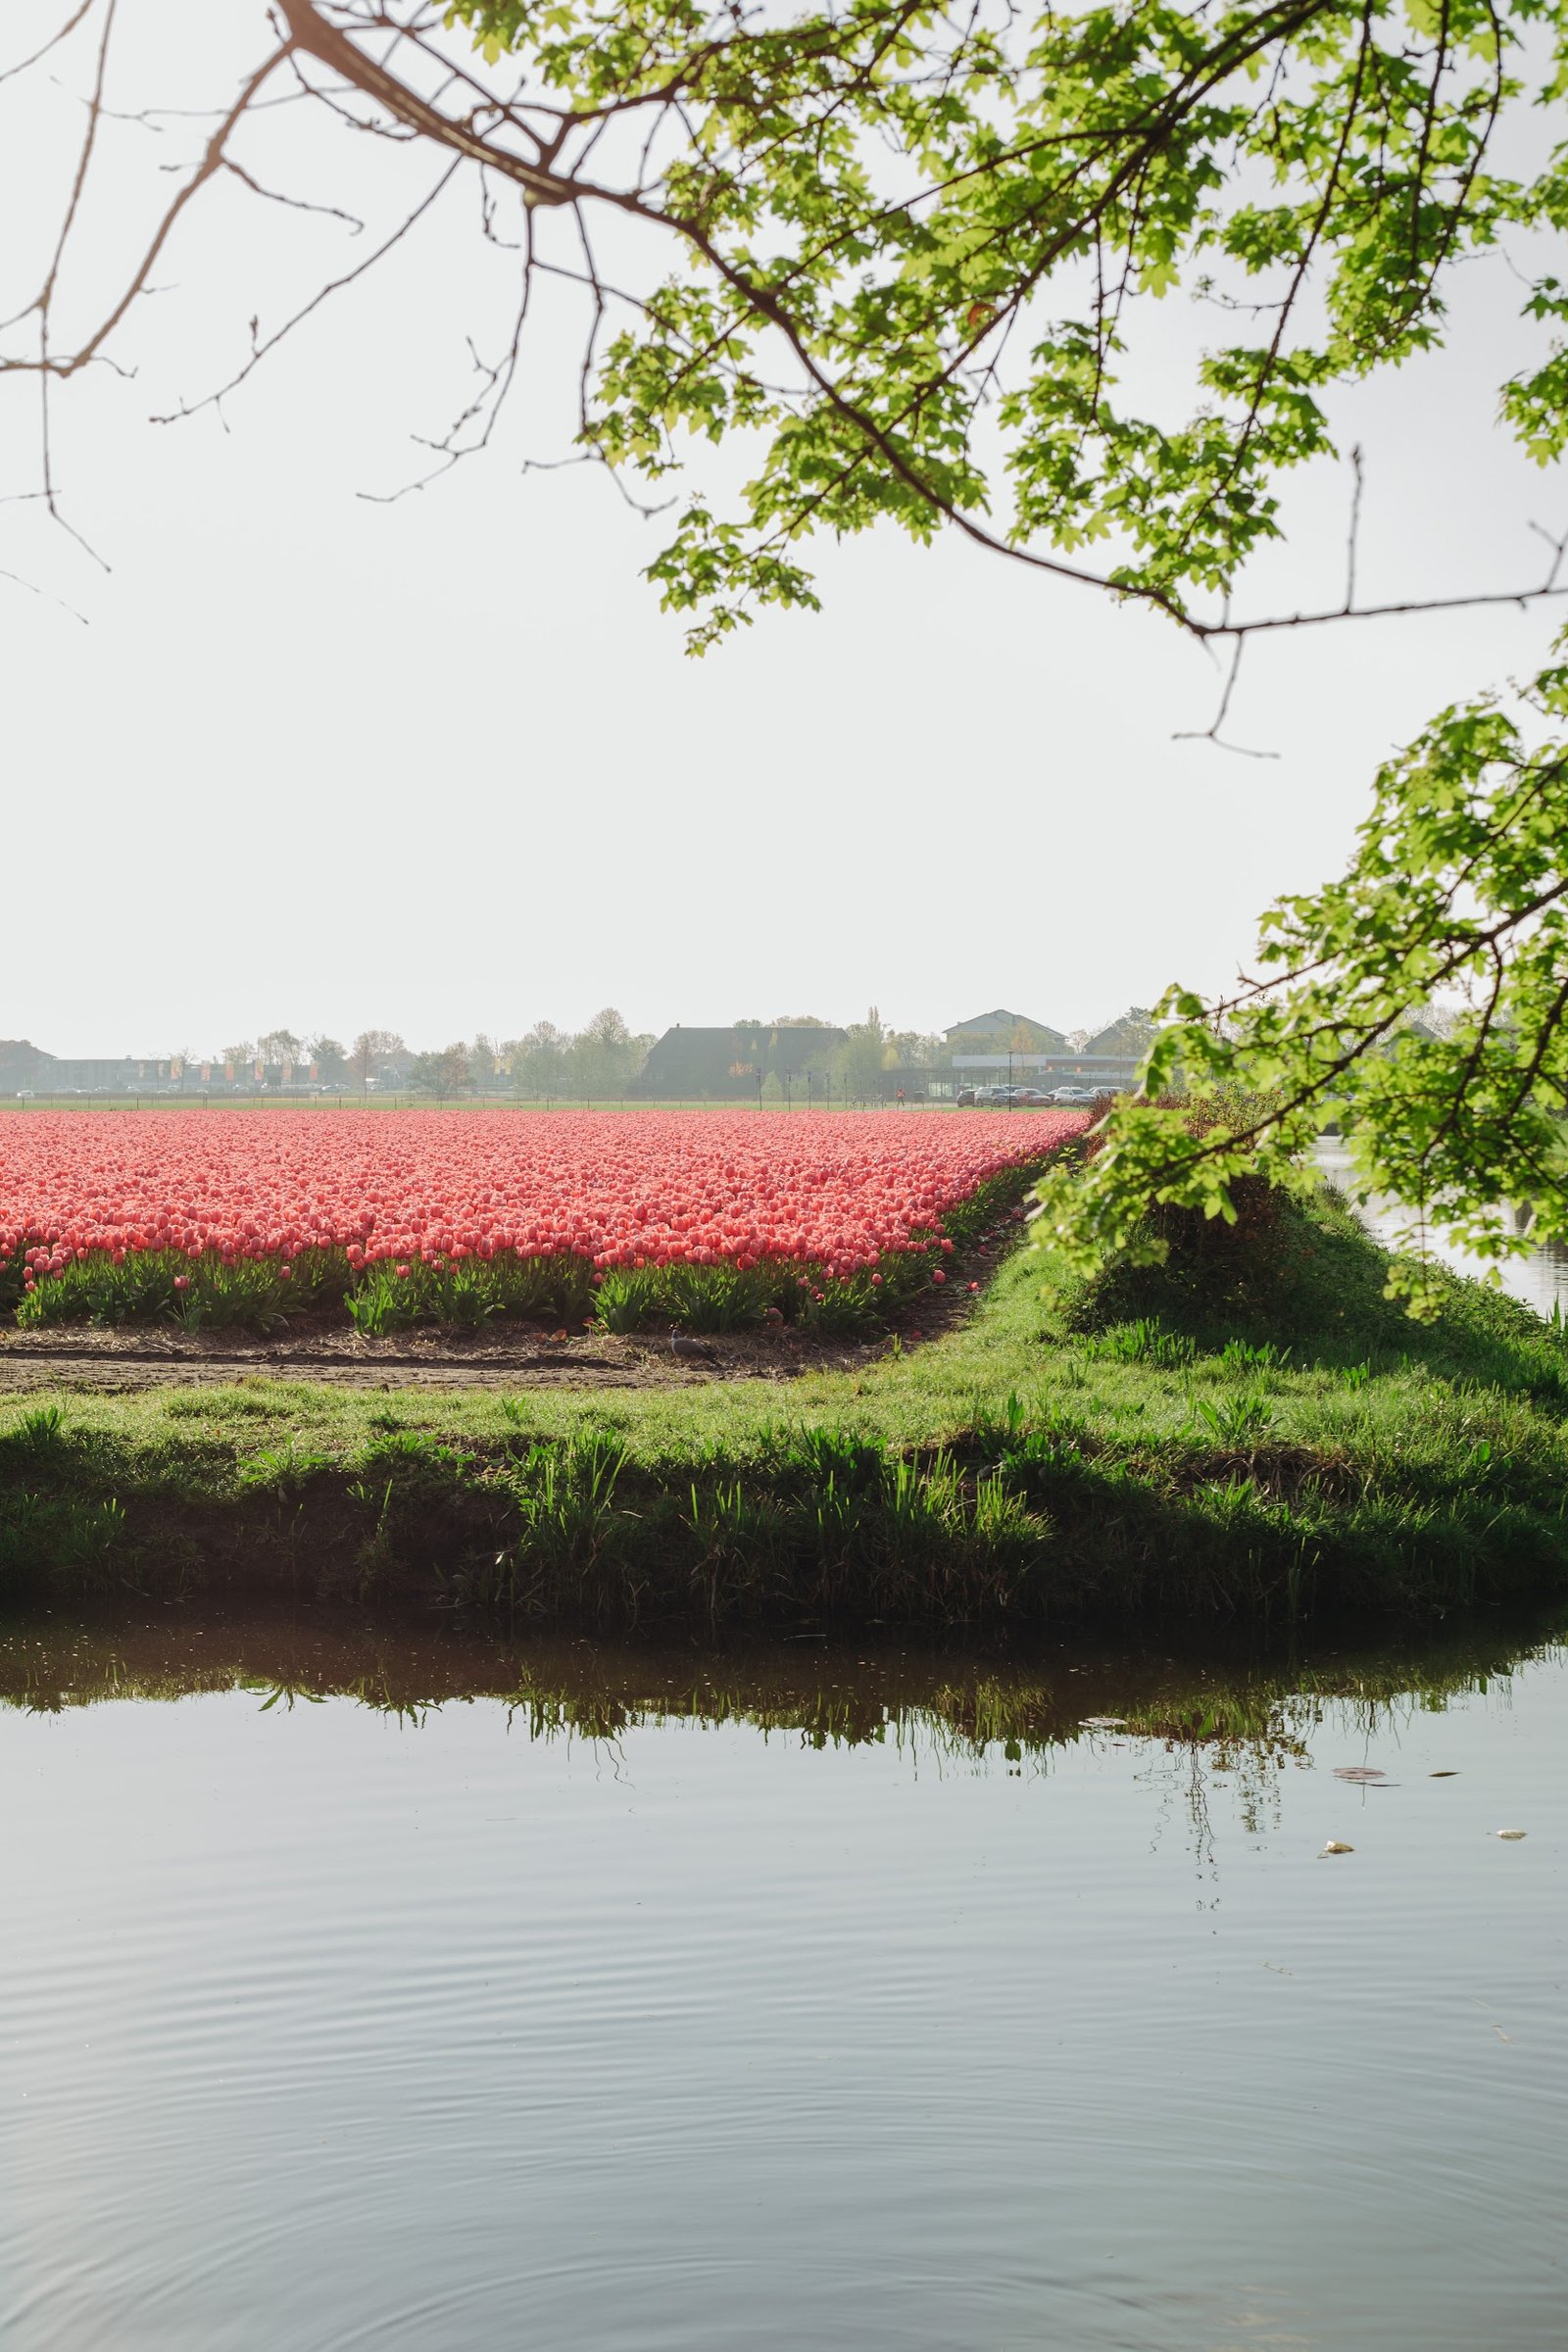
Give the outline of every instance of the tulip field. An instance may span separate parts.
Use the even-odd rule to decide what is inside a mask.
[[[368,1333],[418,1321],[475,1323],[497,1312],[590,1320],[622,1330],[669,1312],[696,1329],[720,1329],[767,1317],[828,1324],[862,1321],[918,1285],[941,1285],[954,1244],[1088,1120],[1074,1112],[935,1116],[767,1112],[696,1113],[192,1112],[37,1115],[0,1129],[0,1291],[24,1324],[74,1319],[274,1324],[303,1309],[338,1309]]]

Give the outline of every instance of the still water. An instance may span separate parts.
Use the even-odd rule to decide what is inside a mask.
[[[1501,1288],[1549,1319],[1555,1308],[1568,1317],[1568,1250],[1557,1244],[1536,1244],[1524,1255],[1491,1263],[1434,1238],[1431,1245],[1435,1254],[1463,1273],[1484,1278],[1494,1270]],[[1389,1247],[1396,1246],[1409,1222],[1409,1213],[1395,1202],[1379,1196],[1357,1204],[1363,1221],[1376,1238]],[[1353,1197],[1355,1178],[1348,1151],[1334,1139],[1320,1139],[1313,1157],[1330,1181]]]
[[[470,1649],[293,1627],[63,1631],[49,1622],[0,1637],[5,1926],[0,1957],[0,2340],[9,2352],[349,2352],[350,2347],[960,2352],[1210,2352],[1210,2347],[1540,2351],[1568,2341],[1568,1663],[1549,1642],[1231,1671],[1054,1653],[1027,1670],[811,1651],[706,1664]]]

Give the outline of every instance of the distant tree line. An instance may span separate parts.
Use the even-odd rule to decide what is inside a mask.
[[[348,1045],[324,1032],[275,1028],[226,1044],[210,1059],[242,1077],[260,1063],[276,1085],[285,1069],[297,1085],[314,1071],[316,1083],[334,1089],[401,1093],[436,1101],[499,1095],[530,1100],[604,1101],[623,1097],[641,1074],[655,1039],[631,1032],[618,1009],[607,1005],[575,1034],[543,1019],[518,1037],[499,1039],[482,1031],[435,1049],[416,1051],[392,1028],[367,1028]],[[927,1068],[947,1061],[948,1049],[940,1035],[894,1029],[872,1005],[862,1021],[852,1023],[820,1071],[847,1100],[879,1096],[890,1070]],[[736,1028],[833,1028],[832,1023],[799,1014],[768,1024],[741,1022]],[[763,1101],[784,1100],[784,1083],[771,1073],[761,1087]],[[188,1048],[180,1057],[189,1069],[208,1059]]]
[[[641,1073],[654,1041],[652,1034],[632,1034],[618,1010],[606,1006],[577,1034],[564,1033],[548,1021],[540,1021],[521,1038],[506,1041],[497,1053],[511,1091],[526,1097],[588,1100],[615,1098],[623,1094]]]
[[[330,1087],[396,1090],[439,1101],[474,1095],[508,1094],[540,1099],[593,1100],[619,1097],[639,1075],[654,1039],[631,1033],[618,1009],[606,1006],[578,1033],[564,1031],[546,1019],[520,1037],[499,1040],[483,1032],[430,1051],[414,1052],[394,1029],[366,1029],[349,1046],[322,1032],[299,1034],[281,1027],[227,1044],[211,1059],[241,1074],[261,1064],[270,1071],[289,1070],[298,1082],[314,1069],[317,1083]],[[181,1057],[190,1066],[205,1058],[188,1050]]]

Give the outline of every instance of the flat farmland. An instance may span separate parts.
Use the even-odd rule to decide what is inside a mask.
[[[954,1256],[1017,1207],[1033,1171],[1088,1124],[1077,1112],[984,1113],[936,1119],[894,1113],[483,1111],[278,1109],[260,1117],[183,1109],[127,1115],[38,1112],[0,1127],[0,1303],[20,1338],[85,1326],[130,1335],[153,1328],[205,1341],[346,1328],[381,1348],[413,1326],[466,1335],[469,1349],[494,1323],[531,1321],[564,1335],[621,1335],[671,1323],[695,1334],[742,1334],[788,1326],[810,1338],[865,1337],[924,1297],[933,1311],[955,1274]]]

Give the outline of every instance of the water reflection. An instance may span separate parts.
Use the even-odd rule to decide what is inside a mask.
[[[742,1726],[812,1750],[887,1745],[924,1769],[996,1769],[1018,1779],[1049,1772],[1068,1753],[1137,1756],[1141,1778],[1180,1800],[1204,1861],[1213,1862],[1209,1785],[1225,1786],[1244,1833],[1278,1823],[1280,1776],[1310,1761],[1312,1737],[1326,1725],[1350,1748],[1397,1735],[1413,1716],[1479,1692],[1503,1695],[1519,1663],[1558,1655],[1568,1611],[1466,1624],[1446,1636],[1358,1647],[1184,1653],[1035,1644],[1023,1655],[939,1647],[835,1644],[814,1635],[796,1642],[744,1642],[712,1651],[543,1637],[517,1644],[419,1618],[403,1624],[312,1608],[298,1614],[159,1610],[73,1622],[51,1613],[0,1623],[0,1706],[43,1715],[117,1701],[171,1701],[217,1693],[246,1694],[261,1714],[344,1700],[416,1730],[453,1705],[498,1702],[509,1734],[534,1741],[583,1741],[612,1757],[629,1733],[682,1725]]]
[[[515,1642],[422,1616],[397,1620],[311,1606],[294,1612],[155,1605],[75,1619],[51,1611],[0,1619],[0,1704],[44,1713],[115,1700],[168,1700],[235,1690],[253,1693],[262,1712],[341,1697],[416,1726],[442,1706],[486,1698],[505,1703],[509,1722],[531,1739],[569,1737],[610,1742],[630,1729],[681,1721],[748,1724],[764,1733],[798,1733],[803,1746],[857,1745],[893,1740],[955,1757],[997,1751],[1009,1763],[1074,1744],[1116,1747],[1151,1739],[1206,1749],[1225,1772],[1247,1751],[1293,1756],[1331,1704],[1342,1724],[1374,1733],[1385,1718],[1497,1683],[1522,1659],[1551,1651],[1568,1610],[1466,1621],[1438,1637],[1272,1649],[1210,1639],[1200,1651],[1035,1643],[1020,1651],[806,1637],[799,1642],[740,1641],[717,1649],[542,1636]]]
[[[8,1911],[0,1961],[0,2338],[8,2352],[431,2351],[754,2352],[1182,2352],[1286,2343],[1331,2352],[1538,2352],[1561,2333],[1568,2032],[1561,1998],[1568,1672],[1553,1624],[1463,1631],[1438,1645],[1226,1658],[1052,1648],[1017,1657],[815,1643],[658,1653],[564,1642],[495,1647],[456,1630],[144,1610],[91,1624],[11,1623],[0,1642],[0,1860]]]

